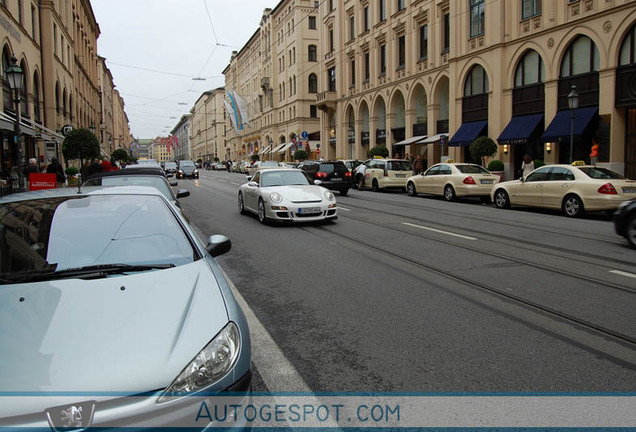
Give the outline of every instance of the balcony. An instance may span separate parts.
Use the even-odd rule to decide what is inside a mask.
[[[325,111],[331,110],[335,110],[336,106],[337,98],[337,93],[334,91],[327,91],[323,92],[317,93],[316,98],[316,105],[318,109]]]

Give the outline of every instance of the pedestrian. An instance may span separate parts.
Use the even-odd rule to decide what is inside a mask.
[[[34,158],[29,158],[28,163],[29,164],[25,167],[23,172],[28,181],[30,173],[39,173],[40,171],[39,166],[36,159]]]
[[[102,171],[105,172],[115,171],[119,169],[117,166],[110,164],[112,163],[108,160],[106,159],[102,161],[101,166]]]
[[[415,173],[416,175],[422,173],[423,169],[423,162],[421,156],[422,155],[417,155],[417,156],[413,164],[414,175]]]
[[[521,164],[520,176],[525,179],[525,177],[535,169],[534,162],[532,158],[529,154],[525,154],[527,155],[524,155],[522,165]]]
[[[102,171],[102,167],[97,158],[93,158],[91,161],[88,172],[89,177],[90,175],[98,173]]]
[[[50,163],[47,167],[46,172],[52,174],[56,174],[56,176],[58,187],[60,187],[65,183],[66,177],[62,168],[57,158],[52,158]]]
[[[598,153],[599,145],[596,138],[593,138],[592,143],[591,152],[589,156],[590,156],[590,161],[591,165],[597,166],[596,165],[598,161]]]

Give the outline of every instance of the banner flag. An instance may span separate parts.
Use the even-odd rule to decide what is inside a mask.
[[[244,100],[238,94],[235,90],[230,90],[230,93],[233,95],[237,105],[241,121],[245,125],[249,127],[250,126],[247,105]]]
[[[233,126],[237,132],[239,129],[237,123],[237,119],[234,110],[227,100],[223,99],[223,102],[230,118]]]
[[[235,121],[235,127],[237,131],[243,130],[243,122],[242,122],[236,101],[231,91],[226,92],[226,93],[229,99],[233,110]]]

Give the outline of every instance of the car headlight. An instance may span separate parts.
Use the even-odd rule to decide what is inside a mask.
[[[283,201],[283,197],[278,193],[276,192],[272,192],[269,196],[270,200],[275,203],[280,203]]]
[[[183,172],[180,168],[178,171],[178,173],[183,174]]]
[[[327,190],[324,193],[324,197],[329,201],[335,201],[335,197],[331,191]]]
[[[240,337],[238,329],[234,323],[229,322],[207,346],[200,351],[197,355],[182,371],[158,399],[156,403],[164,403],[201,390],[213,384],[226,375],[236,363],[240,348]]]
[[[194,174],[197,174],[198,173],[198,169],[195,169],[194,172]]]

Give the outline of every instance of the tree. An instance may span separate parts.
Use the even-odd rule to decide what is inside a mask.
[[[483,166],[485,157],[490,157],[496,154],[498,150],[498,145],[490,138],[486,136],[482,136],[475,139],[470,145],[470,151],[472,159],[475,163],[479,163]]]
[[[126,162],[129,160],[129,156],[127,151],[125,149],[119,148],[112,152],[111,159],[117,161],[121,164],[122,162]]]
[[[304,150],[300,149],[295,152],[293,156],[295,160],[303,161],[307,159],[308,157],[308,153]]]
[[[376,146],[372,148],[369,152],[369,156],[373,158],[373,157],[378,156],[385,158],[389,157],[389,152],[388,148],[384,145],[376,145]]]
[[[62,150],[63,155],[66,160],[80,160],[80,166],[83,166],[85,160],[98,157],[101,151],[99,142],[96,136],[89,130],[84,128],[71,130],[63,141]]]
[[[260,160],[260,158],[258,154],[252,154],[250,157],[250,158],[252,161],[256,161]]]

